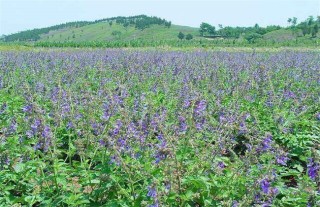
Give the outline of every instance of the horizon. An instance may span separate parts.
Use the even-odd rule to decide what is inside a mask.
[[[245,27],[252,26],[256,23],[263,27],[270,25],[288,26],[287,19],[293,17],[297,17],[299,22],[304,20],[310,16],[315,16],[319,15],[320,5],[320,1],[316,0],[306,0],[308,1],[294,0],[271,1],[261,0],[256,1],[250,0],[231,0],[223,1],[219,0],[209,1],[183,1],[179,0],[169,1],[152,0],[147,1],[143,0],[128,1],[124,0],[116,1],[106,1],[96,0],[92,1],[84,0],[68,0],[64,1],[60,0],[56,1],[50,0],[32,0],[28,1],[14,0],[0,0],[0,35],[7,35],[22,31],[48,27],[74,21],[91,21],[119,16],[134,16],[142,14],[160,17],[172,22],[172,24],[194,27],[198,28],[202,22],[206,22],[217,27],[219,23],[225,26],[236,26]],[[190,18],[185,18],[191,14],[195,14]]]

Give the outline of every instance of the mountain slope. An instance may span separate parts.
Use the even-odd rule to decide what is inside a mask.
[[[136,16],[124,17],[120,16],[92,21],[82,21],[66,23],[43,28],[28,30],[5,36],[3,40],[7,42],[22,41],[33,41],[62,42],[70,41],[75,42],[98,41],[110,41],[119,40],[124,41],[140,39],[147,40],[167,40],[178,39],[177,36],[179,32],[196,36],[199,34],[197,28],[188,27],[184,26],[172,25],[170,21],[157,17],[142,15],[138,15]]]
[[[51,31],[47,34],[40,35],[40,41],[58,42],[71,41],[77,42],[88,41],[103,41],[124,40],[124,41],[137,39],[150,40],[166,40],[177,39],[177,36],[180,31],[186,34],[191,34],[195,36],[199,35],[198,29],[190,27],[184,26],[173,25],[169,28],[162,25],[152,25],[148,28],[141,30],[137,29],[133,26],[124,27],[124,26],[120,24],[114,23],[110,26],[109,22],[100,22],[98,23],[84,26],[76,28],[77,27],[70,27],[72,28]]]

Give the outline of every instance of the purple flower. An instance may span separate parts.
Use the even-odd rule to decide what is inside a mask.
[[[114,136],[119,134],[120,130],[121,126],[122,128],[122,124],[121,120],[117,120],[115,126],[113,130],[113,134]]]
[[[104,140],[100,139],[99,142],[100,146],[106,146],[106,144]]]
[[[159,141],[163,141],[164,139],[164,135],[161,133],[157,135],[157,138]]]
[[[74,127],[73,123],[71,122],[73,121],[69,121],[67,124],[67,129],[73,129]]]
[[[293,98],[291,99],[293,99],[297,96],[291,91],[288,90],[284,92],[284,97],[287,99]]]
[[[62,109],[62,111],[61,112],[64,117],[65,115],[65,114],[69,113],[71,110],[71,108],[69,104],[67,103],[63,103],[61,107]]]
[[[165,189],[168,190],[172,189],[171,188],[171,185],[168,181],[165,185]]]
[[[157,201],[153,204],[148,206],[151,207],[159,207],[159,202]]]
[[[31,126],[32,131],[35,133],[37,132],[39,127],[40,127],[41,121],[42,120],[36,119],[32,125]]]
[[[276,161],[278,164],[285,166],[287,165],[286,162],[290,159],[285,155],[279,155],[281,156],[277,156]]]
[[[100,123],[93,122],[91,125],[93,134],[96,136],[100,135],[101,134],[102,126]]]
[[[201,130],[203,129],[205,123],[205,119],[203,118],[199,120],[196,122],[196,129],[200,131]]]
[[[11,158],[7,157],[4,162],[6,165],[10,165],[10,159]]]
[[[318,175],[319,168],[319,164],[315,162],[313,158],[310,158],[309,157],[307,166],[308,170],[308,176],[313,180],[315,180]]]
[[[29,105],[25,105],[27,106],[22,107],[22,111],[26,113],[30,113],[31,112],[33,107],[32,106],[30,103]]]
[[[224,123],[228,121],[224,114],[221,112],[219,115],[219,121],[220,123]]]
[[[269,201],[265,201],[267,202],[262,203],[261,207],[270,207],[271,205]]]
[[[158,127],[159,118],[159,114],[157,112],[152,119],[150,123],[150,125],[154,131],[157,131]]]
[[[247,134],[245,133],[248,131],[246,126],[244,122],[241,122],[239,128],[239,135]]]
[[[261,181],[260,184],[262,191],[263,192],[266,194],[269,192],[270,183],[269,182],[267,179],[265,179]]]
[[[260,192],[259,194],[258,192],[257,195],[256,193],[254,197],[255,201],[256,202],[260,202],[261,196]]]
[[[262,151],[264,152],[268,150],[270,147],[271,149],[272,137],[269,133],[263,140],[261,144],[261,147],[258,148],[258,151]]]
[[[184,103],[183,106],[185,109],[189,107],[190,106],[190,102],[187,98],[185,101],[184,99]]]
[[[185,132],[186,131],[188,127],[186,123],[186,119],[182,116],[179,116],[179,128],[180,132]]]
[[[245,143],[246,148],[249,153],[252,149],[252,145],[248,143]]]
[[[0,114],[3,114],[4,112],[7,108],[7,104],[6,103],[2,104],[2,105],[0,109]]]
[[[161,142],[155,146],[158,148],[156,154],[154,155],[155,159],[155,164],[157,164],[162,160],[166,159],[168,154],[167,153],[166,149],[165,151],[167,144],[167,143],[165,139],[163,137],[161,140],[159,139]]]
[[[320,112],[315,115],[317,116],[315,116],[318,121],[320,121]]]
[[[239,205],[238,201],[234,200],[236,201],[233,201],[232,206],[233,207],[238,207]]]
[[[39,142],[33,147],[35,151],[36,150],[37,150],[41,148],[42,144],[43,143]]]
[[[44,138],[50,138],[51,136],[51,130],[49,126],[47,125],[46,125],[43,130],[42,135]]]
[[[148,191],[147,196],[152,198],[156,198],[157,196],[157,192],[155,188],[153,187],[148,186]]]
[[[75,120],[79,121],[83,116],[82,114],[78,114],[75,116]]]
[[[32,130],[28,130],[27,132],[26,130],[26,135],[28,138],[32,138],[34,135],[33,131]]]
[[[277,195],[279,192],[278,188],[275,187],[271,189],[271,194],[273,195]]]
[[[112,164],[116,164],[118,167],[120,164],[120,160],[116,155],[112,155],[110,158],[110,163]]]
[[[121,137],[117,140],[117,142],[119,147],[121,148],[125,148],[126,144],[126,142],[125,138]]]
[[[224,169],[226,167],[224,163],[225,162],[219,161],[217,165],[220,169]]]
[[[198,114],[203,113],[201,112],[205,111],[206,107],[206,101],[204,100],[200,100],[202,101],[197,101],[195,107],[195,113]]]
[[[42,135],[45,139],[44,147],[44,151],[46,152],[50,146],[51,145],[51,141],[52,135],[50,127],[47,125],[46,125],[43,130]]]
[[[9,132],[11,133],[15,133],[17,130],[18,126],[15,120],[12,120],[10,125],[9,128]]]
[[[109,108],[110,108],[108,104],[104,104],[103,107],[104,111],[102,116],[101,117],[103,120],[108,121],[111,116],[111,114],[109,110]]]

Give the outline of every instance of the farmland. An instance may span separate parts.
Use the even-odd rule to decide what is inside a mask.
[[[241,206],[315,206],[319,204],[320,136],[320,57],[318,52],[305,50],[231,51],[178,50],[134,49],[24,49],[19,50],[0,50],[0,206],[10,206],[17,204],[28,206]]]

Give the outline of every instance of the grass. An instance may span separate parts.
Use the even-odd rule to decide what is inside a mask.
[[[263,36],[264,39],[269,40],[273,40],[277,42],[294,41],[295,41],[298,35],[298,41],[307,41],[311,39],[316,40],[320,43],[319,38],[319,37],[312,38],[311,35],[309,35],[303,36],[302,31],[298,30],[300,31],[296,34],[294,34],[291,30],[287,29],[281,29],[279,30],[273,31],[268,33]]]
[[[173,25],[169,28],[163,27],[165,26],[154,25],[149,28],[142,30],[138,30],[131,26],[125,28],[121,25],[115,23],[111,26],[106,22],[98,23],[77,28],[72,28],[61,30],[49,32],[48,34],[42,35],[40,41],[55,41],[59,42],[68,41],[73,41],[77,42],[86,41],[104,41],[121,40],[126,41],[138,39],[149,40],[172,40],[177,39],[177,36],[180,31],[186,34],[190,33],[194,36],[198,36],[198,29],[190,27],[183,26]],[[113,31],[117,31],[121,32],[121,35],[112,35]],[[74,34],[75,38],[72,38]]]

